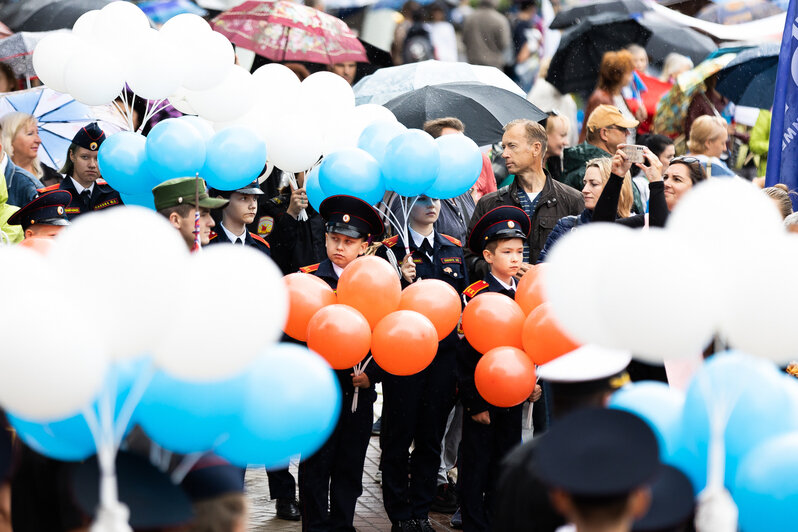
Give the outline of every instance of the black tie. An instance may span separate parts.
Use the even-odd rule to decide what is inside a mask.
[[[87,189],[86,189],[80,193],[81,199],[85,207],[89,208],[91,196],[91,192]]]
[[[243,237],[240,237],[236,239],[236,244],[244,245],[245,244],[244,239]]]
[[[516,293],[515,289],[503,289],[501,292],[509,297],[514,299],[515,291]]]
[[[419,250],[426,254],[430,260],[432,260],[433,254],[433,249],[431,245],[430,244],[428,239],[424,238],[420,247],[419,246]]]

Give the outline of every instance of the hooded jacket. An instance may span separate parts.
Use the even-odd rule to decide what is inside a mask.
[[[8,204],[8,193],[5,175],[0,172],[0,229],[5,236],[0,238],[4,242],[6,237],[9,243],[20,243],[24,238],[24,233],[21,225],[8,225],[7,220],[20,208]]]

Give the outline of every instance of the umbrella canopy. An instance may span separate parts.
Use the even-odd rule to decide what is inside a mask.
[[[785,11],[774,3],[761,0],[733,0],[728,2],[711,4],[700,10],[696,16],[699,19],[711,22],[727,25],[733,25],[753,21],[782,13]]]
[[[162,25],[171,18],[180,14],[187,13],[205,17],[209,13],[190,0],[146,0],[137,4],[140,9],[145,13],[150,21],[157,25]]]
[[[420,129],[427,120],[446,117],[456,117],[465,124],[465,134],[479,145],[488,145],[498,142],[502,137],[504,125],[513,120],[523,118],[538,121],[548,118],[546,114],[523,97],[503,89],[480,83],[449,83],[424,87],[402,95],[383,105],[393,112],[399,122],[410,128]]]
[[[11,66],[15,74],[19,78],[33,78],[37,77],[36,73],[33,67],[32,57],[35,46],[42,38],[54,32],[20,32],[0,40],[0,61]],[[65,30],[55,30],[58,31],[67,31]]]
[[[560,11],[555,17],[549,26],[552,29],[564,29],[577,24],[588,17],[604,13],[613,13],[630,15],[650,10],[651,8],[641,0],[602,0],[602,1],[581,5],[574,6]]]
[[[284,0],[266,2],[248,1],[235,8],[222,13],[212,20],[213,29],[223,34],[233,43],[274,61],[302,61],[326,64],[350,61],[367,62],[366,51],[354,34],[343,21],[316,9]]]
[[[645,47],[652,63],[662,64],[667,54],[675,51],[692,58],[698,63],[716,48],[712,40],[685,26],[679,25],[650,13],[646,13],[638,20],[620,14],[604,14],[590,17],[564,32],[559,46],[552,60],[546,79],[562,93],[590,93],[595,87],[602,58],[605,52],[622,49],[631,44],[637,44]]]
[[[653,132],[674,138],[682,134],[687,134],[683,129],[685,115],[694,94],[699,90],[705,90],[704,80],[719,71],[735,58],[736,54],[728,53],[713,57],[704,61],[691,70],[683,73],[678,76],[674,85],[659,101],[654,121]]]
[[[507,90],[525,98],[525,92],[498,68],[457,62],[446,62],[430,60],[381,69],[371,75],[364,78],[353,87],[358,105],[369,103],[381,105],[405,93],[430,85],[453,83],[477,82]]]
[[[742,52],[724,68],[718,72],[718,81],[715,89],[738,105],[768,109],[773,106],[776,78],[780,48],[780,44],[770,43]]]
[[[0,17],[10,28],[16,32],[26,31],[31,32],[71,28],[79,17],[86,12],[95,9],[100,9],[112,1],[110,0],[26,0],[4,6],[0,12]]]
[[[40,162],[56,169],[62,168],[67,152],[75,133],[90,122],[97,120],[107,136],[124,128],[124,122],[118,112],[112,111],[109,106],[90,107],[78,102],[68,95],[42,86],[29,90],[7,93],[0,97],[0,115],[18,111],[33,115],[38,120],[38,131],[42,142],[38,152]]]

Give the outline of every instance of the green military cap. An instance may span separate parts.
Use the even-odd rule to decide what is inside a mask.
[[[223,207],[228,204],[229,200],[210,197],[207,192],[204,181],[200,178],[185,177],[187,178],[176,178],[168,180],[156,186],[152,190],[156,210],[160,211],[167,208],[185,204],[196,206],[196,188],[199,187],[199,208],[215,209]]]

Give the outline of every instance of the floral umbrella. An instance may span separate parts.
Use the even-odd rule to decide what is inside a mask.
[[[327,64],[349,61],[368,62],[365,50],[354,34],[342,20],[310,7],[283,0],[271,1],[248,1],[235,8],[222,13],[212,20],[213,29],[223,34],[234,44],[253,51],[273,61],[302,61]]]

